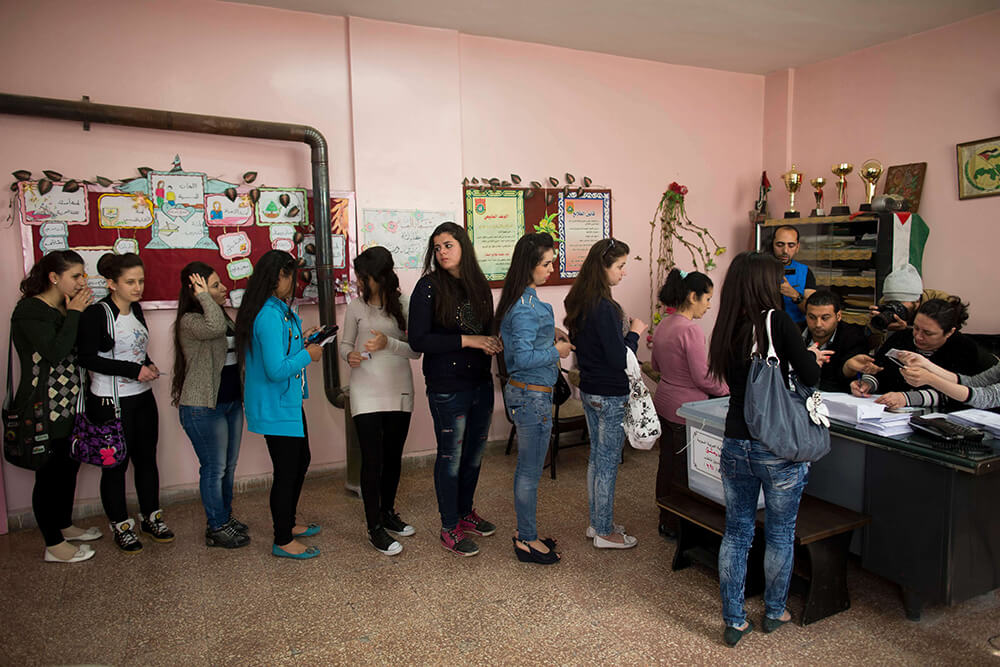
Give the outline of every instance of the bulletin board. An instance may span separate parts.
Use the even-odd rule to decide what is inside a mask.
[[[312,219],[312,199],[306,189],[295,187],[252,187],[210,179],[203,173],[174,170],[168,172],[148,171],[140,177],[105,186],[66,180],[40,186],[39,181],[23,180],[16,183],[15,214],[21,225],[25,272],[49,250],[73,249],[84,257],[89,284],[98,299],[107,293],[106,282],[96,271],[97,260],[106,252],[137,252],[145,266],[145,289],[142,302],[145,309],[176,308],[180,270],[191,261],[202,261],[212,266],[230,289],[233,305],[238,305],[255,261],[272,248],[285,250],[300,260],[296,299],[303,304],[318,301],[315,231]],[[333,235],[333,268],[338,293],[344,292],[350,280],[350,267],[354,253],[349,239],[355,226],[354,193],[335,193],[331,198],[330,224]]]
[[[464,221],[482,270],[493,287],[502,287],[516,242],[524,233],[543,232],[551,233],[556,242],[556,270],[545,285],[572,284],[591,246],[596,242],[612,235],[611,193],[610,189],[498,188],[488,189],[466,186],[464,190]]]

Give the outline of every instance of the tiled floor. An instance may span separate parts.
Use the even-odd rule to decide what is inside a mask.
[[[253,544],[233,552],[203,546],[204,515],[196,502],[167,507],[166,518],[179,537],[172,545],[147,544],[143,553],[129,556],[115,550],[108,536],[96,543],[97,557],[71,566],[43,563],[41,540],[36,530],[0,536],[0,664],[332,664],[343,663],[454,664],[483,663],[634,664],[665,663],[872,664],[982,663],[999,660],[987,640],[1000,632],[1000,596],[990,594],[951,608],[929,608],[919,623],[906,621],[894,586],[851,565],[852,609],[807,627],[788,625],[775,634],[752,633],[733,651],[721,644],[720,603],[714,574],[698,565],[673,574],[669,568],[674,546],[657,535],[652,496],[657,452],[630,452],[619,476],[616,517],[640,538],[639,547],[629,551],[598,551],[586,539],[585,447],[565,451],[558,480],[542,479],[538,521],[543,533],[559,538],[564,562],[550,568],[517,562],[509,539],[514,527],[511,487],[516,458],[493,452],[485,458],[476,507],[501,527],[495,536],[480,539],[482,551],[476,558],[460,558],[439,547],[433,486],[428,466],[405,470],[397,507],[419,530],[393,559],[375,552],[364,539],[361,502],[344,493],[340,477],[307,481],[299,518],[323,522],[323,534],[308,541],[323,548],[322,557],[303,563],[271,557],[266,492],[256,491],[237,498],[238,516],[252,525]],[[762,601],[758,597],[747,602],[754,621],[762,615]],[[793,596],[788,606],[797,615],[802,600]],[[94,517],[83,525],[106,525]]]

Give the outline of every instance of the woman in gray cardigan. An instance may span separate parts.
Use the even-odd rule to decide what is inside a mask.
[[[178,406],[181,424],[191,441],[200,462],[200,491],[207,518],[206,545],[237,549],[250,543],[248,527],[232,516],[233,483],[244,422],[241,385],[234,342],[234,323],[222,308],[228,291],[211,265],[196,261],[185,266],[180,275],[181,284],[174,330],[175,358],[172,392],[173,404]]]

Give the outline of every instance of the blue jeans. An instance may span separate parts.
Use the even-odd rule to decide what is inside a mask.
[[[509,384],[504,389],[506,406],[515,425],[518,443],[517,465],[514,477],[514,493],[518,538],[523,541],[532,541],[538,539],[536,522],[537,490],[550,440],[552,428],[552,394],[515,387]]]
[[[777,457],[758,441],[725,438],[721,458],[721,471],[726,503],[726,526],[719,554],[720,589],[725,623],[736,628],[742,625],[746,619],[744,607],[744,592],[748,554],[754,535],[757,500],[762,486],[765,500],[765,615],[776,620],[784,613],[792,571],[796,520],[801,496],[808,480],[809,464],[791,462]]]
[[[217,404],[216,408],[180,405],[179,412],[181,424],[191,441],[200,462],[200,492],[210,530],[217,530],[227,523],[231,515],[234,477],[240,447],[244,417],[242,401]]]
[[[590,523],[598,535],[609,535],[613,529],[614,497],[616,480],[624,439],[623,419],[628,396],[607,396],[593,395],[581,392],[581,399],[591,441],[587,475]]]
[[[494,387],[491,379],[477,387],[466,391],[450,393],[437,393],[427,392],[429,407],[433,419],[438,448],[434,469],[435,490],[443,529],[450,530],[456,527],[460,518],[471,512],[483,454],[490,426],[494,400]]]

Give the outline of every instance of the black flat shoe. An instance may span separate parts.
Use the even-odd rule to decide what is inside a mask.
[[[764,616],[762,622],[762,629],[764,633],[772,633],[791,620],[791,616],[788,620],[774,619]]]
[[[741,630],[731,626],[727,626],[724,631],[724,643],[730,648],[735,647],[744,636],[752,632],[754,628],[752,623],[748,618],[746,628]]]
[[[546,553],[538,551],[525,541],[521,543],[528,547],[529,551],[525,551],[519,548],[517,538],[512,538],[514,551],[519,561],[524,562],[535,563],[543,565],[550,565],[559,562],[560,558],[553,550]]]

